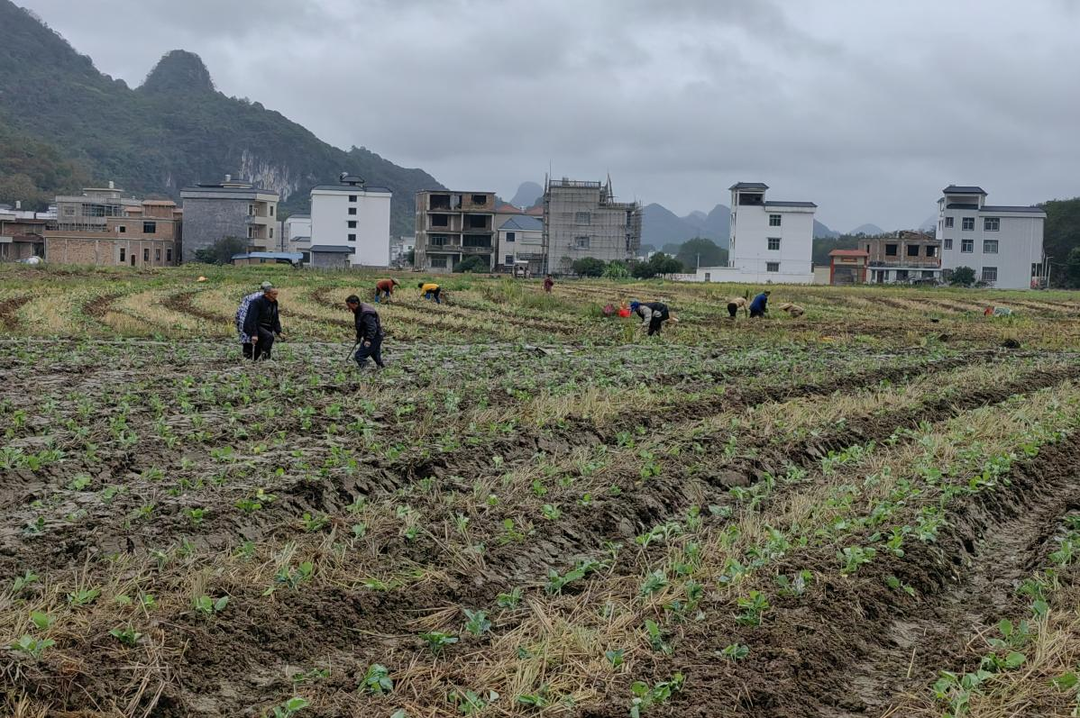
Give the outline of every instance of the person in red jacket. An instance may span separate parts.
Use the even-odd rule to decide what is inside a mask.
[[[552,275],[547,274],[543,283],[543,288],[545,292],[550,293],[554,285],[554,281]]]
[[[375,291],[374,300],[376,303],[380,303],[380,298],[388,300],[391,298],[394,287],[399,285],[395,279],[384,279],[377,282]]]

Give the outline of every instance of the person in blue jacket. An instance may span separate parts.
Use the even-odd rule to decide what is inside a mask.
[[[770,291],[766,290],[754,297],[749,308],[750,314],[750,318],[760,317],[764,317],[767,310],[767,304],[770,293]]]

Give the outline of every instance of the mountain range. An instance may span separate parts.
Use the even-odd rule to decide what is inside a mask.
[[[712,240],[720,247],[727,248],[730,234],[730,207],[719,203],[707,213],[698,210],[681,217],[659,204],[654,203],[644,206],[643,211],[642,244],[659,248],[669,244],[679,244],[693,238],[699,237]],[[814,238],[834,238],[841,235],[815,219],[814,226]]]
[[[165,55],[137,89],[99,72],[88,57],[81,55],[32,13],[6,0],[0,0],[0,176],[0,201],[46,198],[61,192],[78,190],[83,183],[113,180],[128,192],[179,199],[180,188],[200,182],[221,181],[228,172],[280,193],[284,212],[306,210],[311,186],[334,182],[343,171],[392,190],[391,233],[412,234],[416,191],[444,187],[423,170],[403,168],[360,146],[345,151],[322,141],[307,129],[257,102],[225,96],[215,89],[210,73],[198,56],[178,49]],[[26,156],[32,153],[48,160],[44,168]]]

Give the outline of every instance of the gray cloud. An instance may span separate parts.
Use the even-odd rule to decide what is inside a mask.
[[[911,226],[931,214],[939,189],[951,182],[983,184],[998,203],[1023,203],[1080,194],[1075,169],[1080,153],[1075,131],[1080,104],[1071,79],[1080,62],[1075,4],[1062,0],[1034,0],[1021,7],[1007,0],[868,2],[861,0],[759,0],[751,3],[722,0],[230,0],[111,0],[74,4],[66,0],[22,0],[108,73],[138,85],[162,53],[178,47],[200,53],[223,93],[260,100],[338,146],[363,145],[402,165],[423,167],[449,185],[513,193],[520,180],[541,180],[550,167],[554,174],[597,179],[610,171],[621,196],[662,203],[680,214],[727,201],[726,186],[739,179],[767,181],[779,198],[816,200],[820,219],[841,230],[869,221],[887,227]]]

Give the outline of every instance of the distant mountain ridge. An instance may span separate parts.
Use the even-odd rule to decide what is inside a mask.
[[[527,181],[520,184],[515,194],[509,203],[517,207],[529,208],[535,206],[543,198],[544,189],[540,184],[531,181]]]
[[[314,185],[335,182],[341,172],[358,175],[371,184],[392,190],[391,233],[412,234],[416,191],[444,188],[424,170],[402,168],[366,149],[354,147],[347,151],[331,146],[300,125],[257,102],[227,97],[215,90],[210,73],[197,55],[180,50],[166,54],[136,90],[99,72],[88,57],[78,54],[64,39],[29,12],[6,0],[0,0],[0,126],[30,141],[48,146],[80,168],[95,182],[112,180],[129,192],[178,198],[180,189],[196,183],[222,180],[227,172],[280,193],[285,212],[307,209],[309,189]],[[51,187],[33,186],[38,190],[78,190],[71,179]],[[0,148],[0,166],[4,166],[4,148]],[[0,202],[22,198],[0,196]]]

